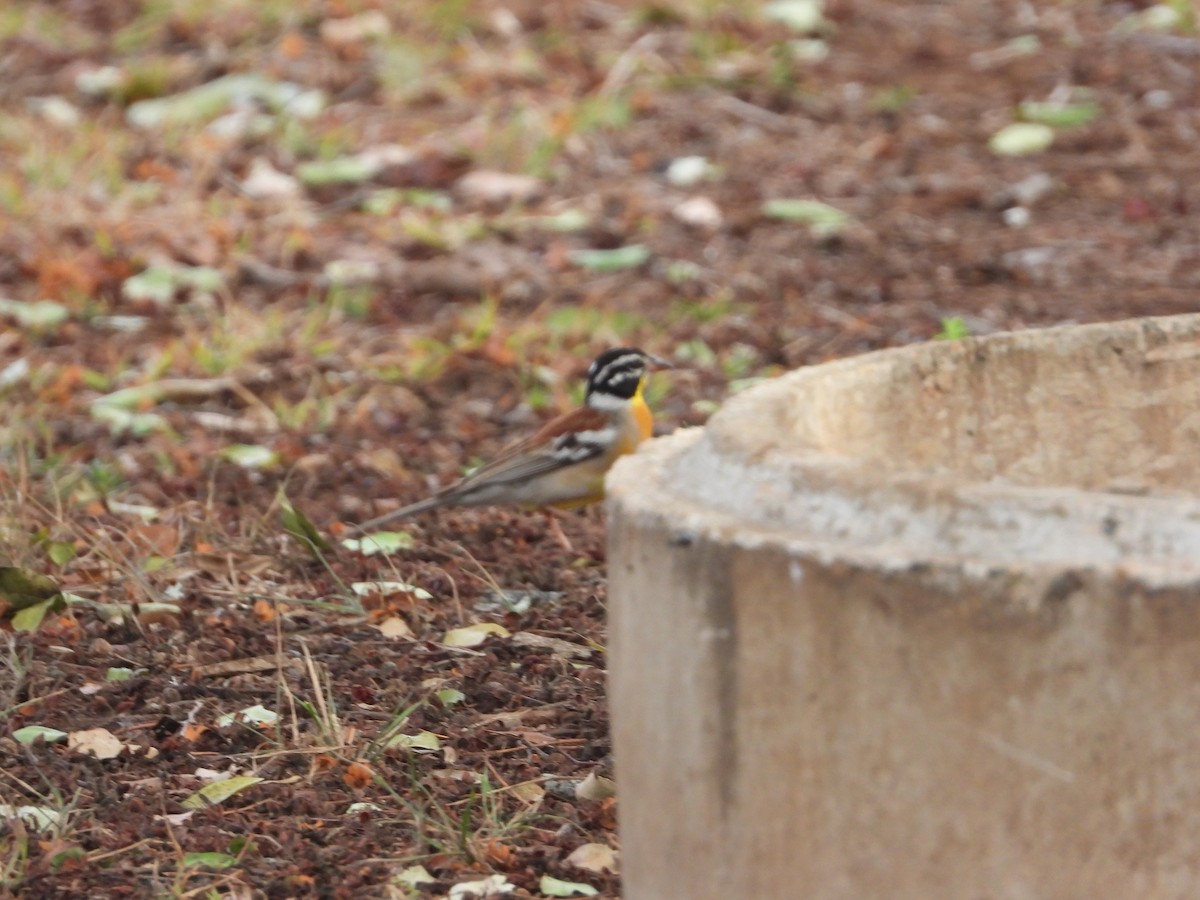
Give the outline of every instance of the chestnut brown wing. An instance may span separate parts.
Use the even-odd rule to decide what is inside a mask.
[[[586,407],[581,407],[549,422],[533,435],[506,448],[498,456],[439,494],[443,497],[463,495],[481,487],[519,482],[600,456],[607,452],[614,436],[609,418],[602,412]]]

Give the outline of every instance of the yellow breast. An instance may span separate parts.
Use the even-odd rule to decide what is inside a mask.
[[[634,452],[641,442],[653,435],[653,418],[640,387],[628,406],[613,417],[613,424],[619,430],[610,453],[586,462],[563,470],[552,477],[563,482],[562,493],[570,497],[552,504],[562,508],[571,508],[599,501],[604,495],[603,483],[605,474],[617,457]]]
[[[640,386],[631,402],[633,414],[640,432],[641,440],[645,440],[652,436],[653,430],[653,419],[651,411],[644,399],[642,388]]]
[[[641,442],[653,435],[653,419],[651,411],[646,403],[640,385],[635,395],[629,402],[629,405],[623,416],[624,424],[620,425],[620,434],[613,457],[633,452]]]

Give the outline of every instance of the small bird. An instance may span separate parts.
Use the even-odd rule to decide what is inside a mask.
[[[602,352],[589,367],[584,405],[547,423],[532,436],[508,447],[496,458],[428,498],[362,523],[349,533],[356,534],[437,508],[500,505],[517,505],[527,508],[554,507],[568,509],[593,503],[604,497],[604,475],[619,456],[629,453],[652,434],[652,415],[643,394],[649,367],[672,368],[670,363],[636,348],[622,347]],[[566,538],[556,529],[560,542]]]

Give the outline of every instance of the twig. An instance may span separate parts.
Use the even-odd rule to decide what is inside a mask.
[[[315,273],[301,273],[279,268],[249,257],[242,257],[238,263],[244,278],[254,282],[277,288],[301,286],[323,289],[328,288],[332,282],[326,275]]]
[[[1139,33],[1133,33],[1124,36],[1124,40],[1145,46],[1156,51],[1191,58],[1200,57],[1200,40],[1176,35]]]
[[[750,103],[730,94],[717,94],[715,98],[717,105],[739,118],[767,129],[782,132],[793,133],[796,129],[795,122],[788,117]]]

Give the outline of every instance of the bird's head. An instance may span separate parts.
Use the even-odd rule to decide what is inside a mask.
[[[632,399],[642,391],[647,374],[651,367],[660,368],[672,368],[671,364],[665,360],[648,354],[638,348],[622,347],[604,351],[593,362],[589,368],[587,376],[586,403],[594,408],[606,408]]]

